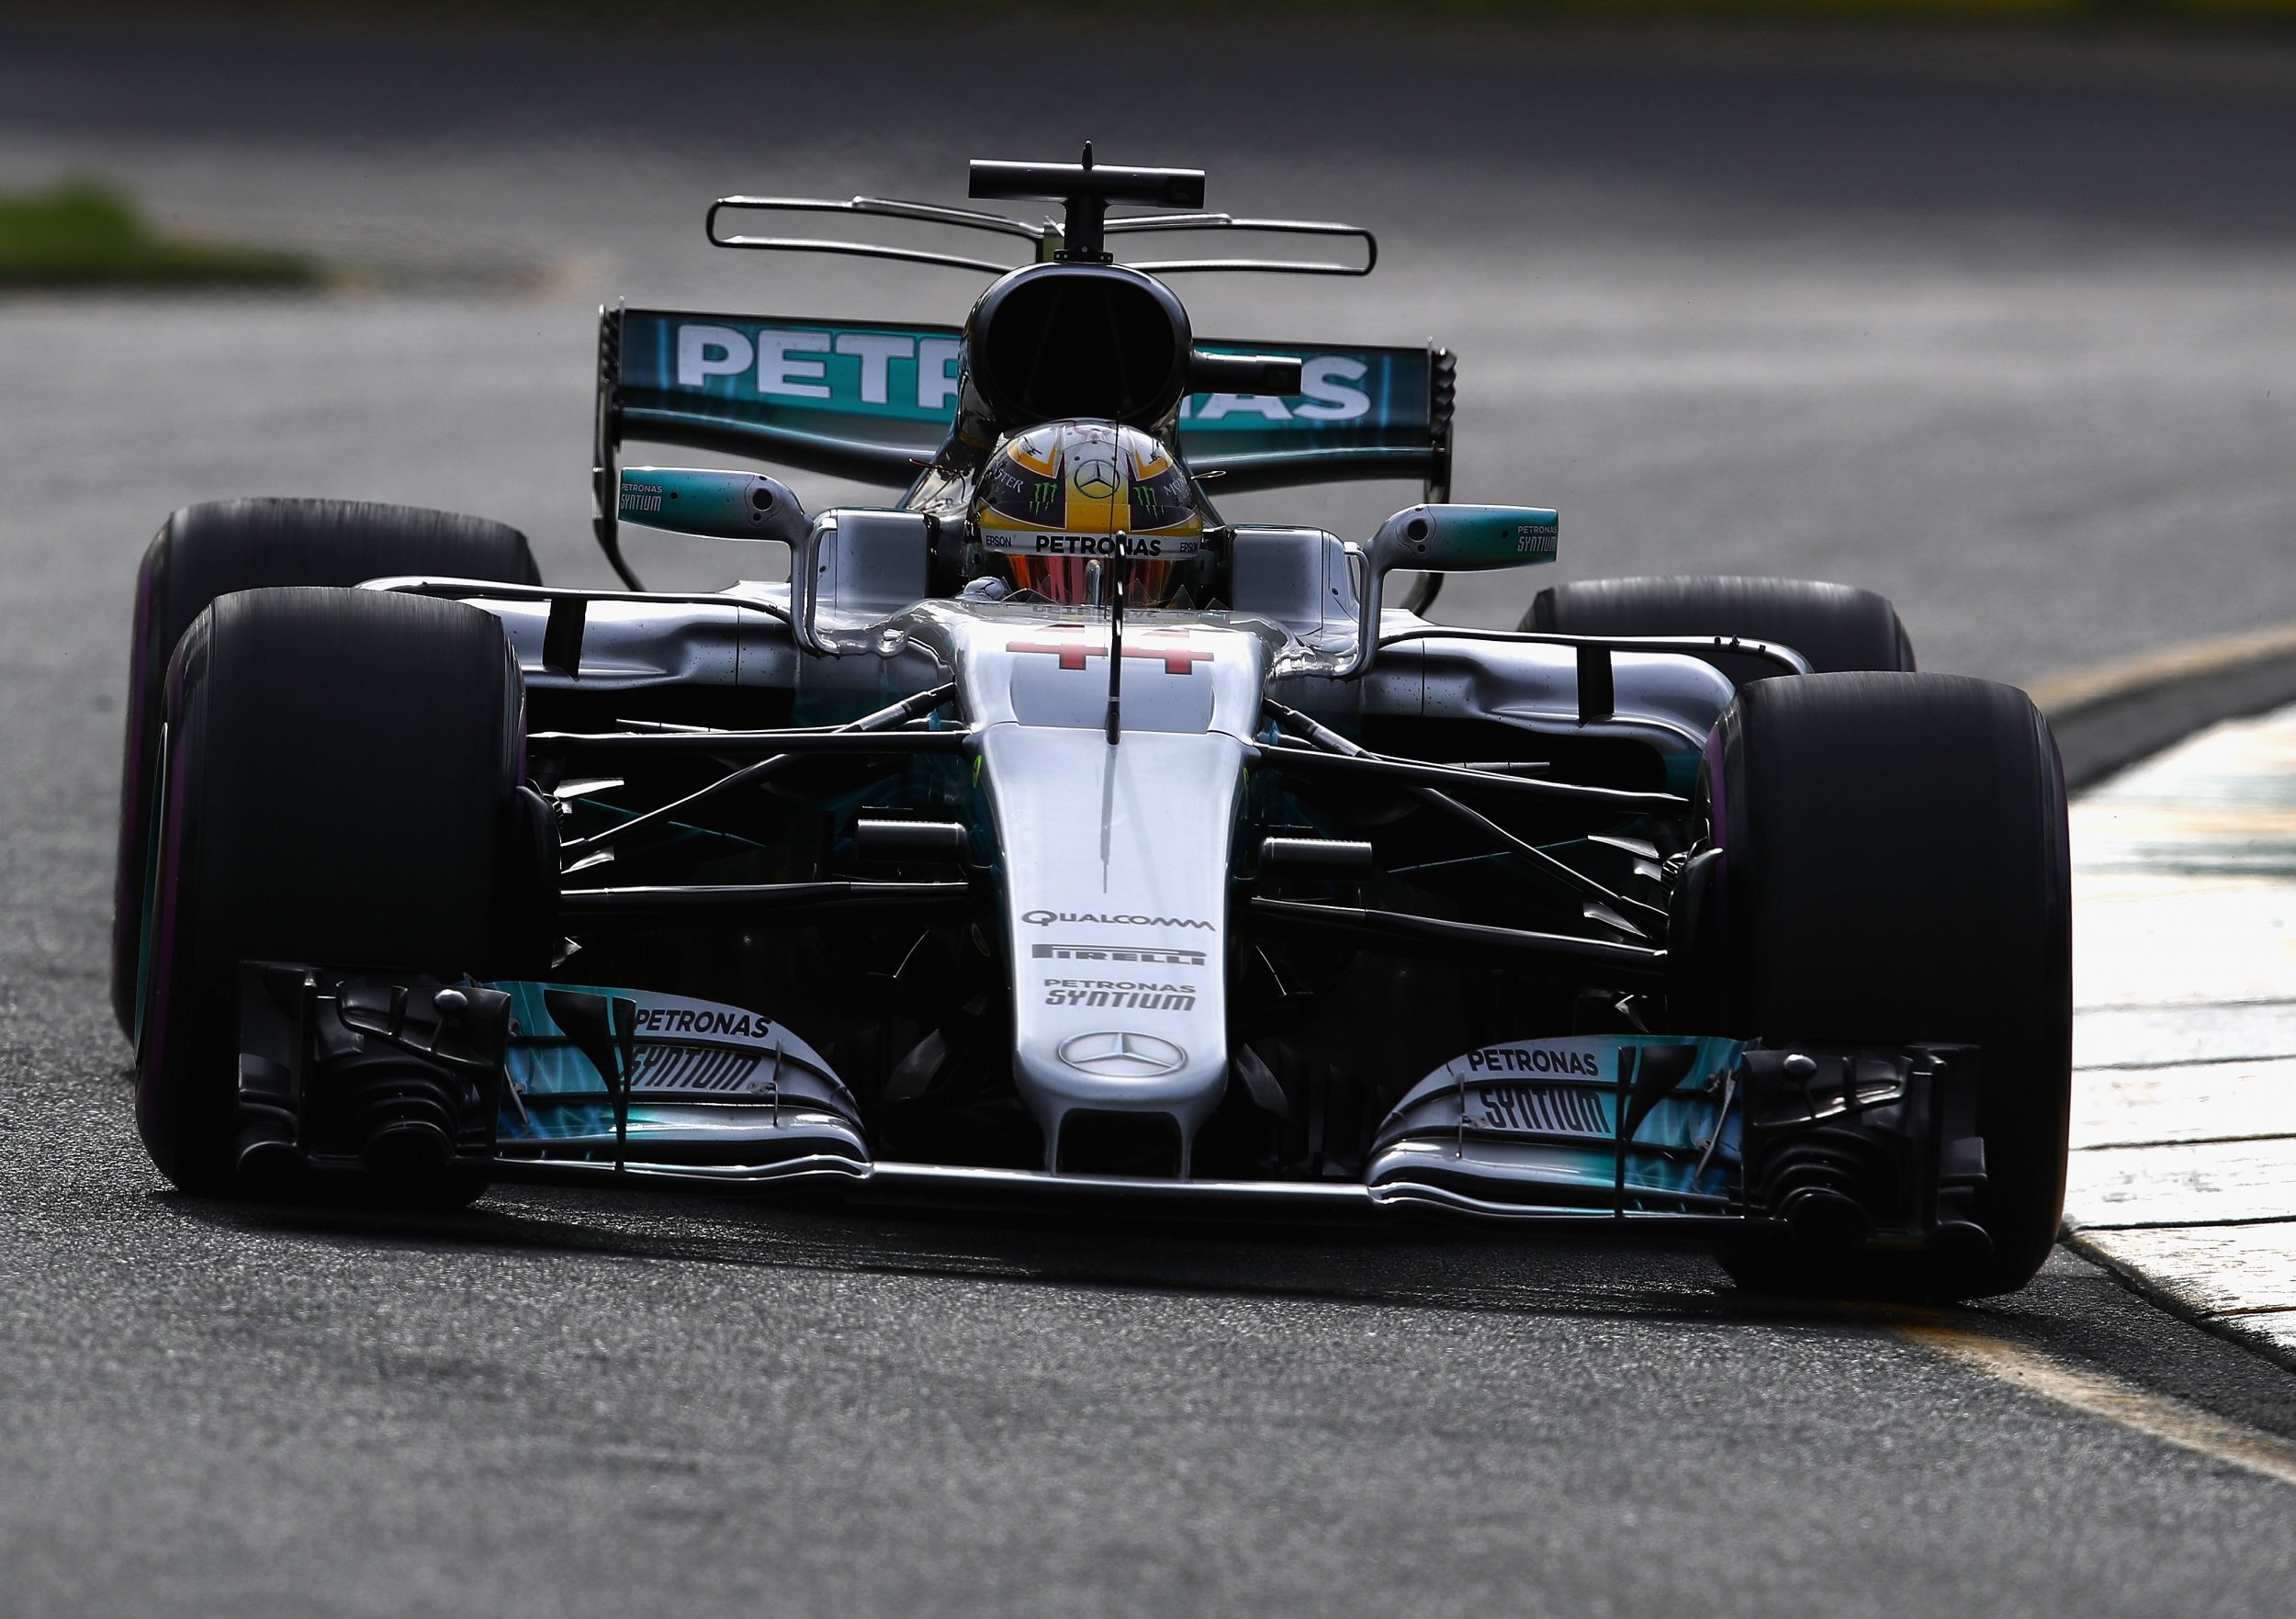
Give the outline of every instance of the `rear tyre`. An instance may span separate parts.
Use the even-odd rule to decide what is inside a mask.
[[[1853,587],[1806,580],[1721,576],[1654,576],[1572,582],[1541,590],[1518,627],[1523,630],[1590,635],[1734,635],[1783,644],[1802,654],[1815,673],[1873,670],[1912,671],[1916,667],[1912,645],[1892,603],[1880,594]],[[1706,658],[1739,684],[1780,673],[1777,665],[1760,658],[1720,652]]]
[[[465,603],[387,592],[297,588],[227,594],[194,621],[169,664],[164,692],[165,760],[148,921],[152,956],[139,1028],[137,1122],[152,1161],[179,1188],[209,1195],[257,1192],[239,1172],[237,966],[249,958],[481,976],[504,949],[505,849],[515,845],[513,800],[523,742],[521,680],[498,619]],[[483,1183],[468,1180],[402,1190],[411,1201],[467,1201]]]
[[[2070,1071],[2070,910],[2065,797],[2053,738],[2032,702],[2017,689],[1957,676],[1845,672],[1758,683],[1741,690],[1708,744],[1713,823],[1723,854],[1719,891],[1732,1032],[1805,1040],[1971,1042],[1983,1047],[1978,1117],[1988,1174],[1975,1215],[1994,1241],[1993,1252],[1895,1256],[1865,1249],[1826,1260],[1784,1243],[1741,1242],[1725,1251],[1724,1264],[1742,1285],[1773,1290],[1957,1299],[2013,1290],[2035,1274],[2056,1238],[2064,1192]]]
[[[189,625],[212,601],[231,591],[287,585],[348,586],[386,575],[420,574],[534,584],[541,579],[525,535],[500,523],[419,508],[331,500],[264,498],[210,502],[185,507],[172,515],[151,542],[139,572],[133,624],[116,873],[111,987],[113,1006],[122,1030],[133,1036],[153,769],[159,734],[161,688],[172,652]]]

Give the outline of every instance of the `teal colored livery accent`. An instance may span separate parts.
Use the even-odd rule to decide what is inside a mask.
[[[1481,1164],[1494,1174],[1517,1174],[1560,1201],[1575,1189],[1591,1205],[1605,1205],[1615,1192],[1722,1202],[1737,1195],[1741,1164],[1739,1108],[1734,1106],[1745,1045],[1727,1038],[1655,1035],[1581,1035],[1500,1042],[1466,1051],[1416,1085],[1395,1107],[1379,1131],[1382,1151],[1415,1142],[1437,1144],[1461,1164]],[[1678,1063],[1661,1071],[1651,1066],[1653,1051],[1679,1053]],[[1657,1090],[1647,1084],[1649,1074],[1663,1074]],[[1621,1138],[1622,1114],[1632,1129]]]
[[[666,1147],[682,1140],[742,1133],[794,1137],[851,1130],[859,1113],[852,1097],[816,1051],[784,1026],[750,1009],[651,991],[512,981],[493,985],[510,995],[513,1036],[504,1057],[507,1081],[497,1127],[498,1140],[514,1151],[580,1159],[612,1158],[617,1139],[615,1089],[553,1019],[546,998],[551,991],[610,997],[626,1003],[633,1029],[625,1102],[627,1141]]]
[[[728,540],[768,540],[794,545],[805,536],[806,517],[793,492],[767,475],[736,471],[670,467],[624,468],[619,475],[617,506],[620,521],[685,534]]]
[[[956,410],[964,339],[957,327],[776,320],[632,309],[623,315],[617,385],[624,410],[741,433],[784,434],[929,453],[940,447]],[[1196,345],[1206,353],[1298,358],[1301,365],[1301,392],[1287,395],[1198,393],[1181,402],[1178,436],[1184,452],[1229,456],[1277,452],[1424,450],[1433,442],[1429,354],[1424,348],[1325,347],[1208,343]]]

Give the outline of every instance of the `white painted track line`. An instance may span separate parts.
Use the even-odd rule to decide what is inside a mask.
[[[2076,1009],[2073,1151],[2065,1223],[2074,1245],[2134,1279],[2175,1309],[2285,1358],[2296,1358],[2296,708],[2216,726],[2102,784],[2073,805]]]

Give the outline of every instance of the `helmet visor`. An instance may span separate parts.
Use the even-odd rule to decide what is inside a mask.
[[[1179,593],[1186,569],[1178,561],[1103,562],[1096,558],[1007,554],[1001,556],[1014,590],[1028,590],[1060,606],[1109,605],[1112,598],[1115,577],[1120,568],[1124,574],[1127,608],[1152,609],[1168,606]]]

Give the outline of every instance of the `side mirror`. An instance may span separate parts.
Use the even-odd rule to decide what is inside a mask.
[[[790,546],[790,615],[793,636],[804,650],[818,654],[824,650],[812,632],[820,534],[792,490],[778,479],[763,474],[729,470],[630,467],[620,471],[617,507],[620,523],[735,542],[772,541]]]
[[[1385,575],[1398,569],[1446,572],[1509,568],[1552,561],[1558,555],[1558,513],[1554,510],[1514,506],[1420,504],[1401,511],[1383,523],[1367,550],[1367,576],[1361,597],[1358,643],[1356,658],[1342,678],[1353,678],[1368,667],[1376,653]]]
[[[630,467],[620,470],[617,516],[622,523],[728,541],[774,541],[795,547],[803,545],[811,525],[796,496],[780,480],[762,474],[738,471],[662,467]]]

